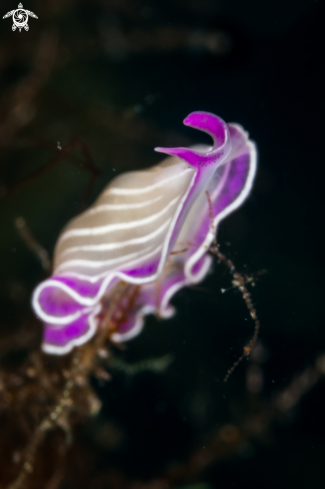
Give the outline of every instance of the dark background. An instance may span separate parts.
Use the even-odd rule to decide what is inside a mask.
[[[221,247],[243,273],[254,274],[266,269],[251,292],[262,325],[257,353],[238,367],[225,385],[222,379],[252,335],[253,326],[239,292],[233,288],[222,295],[219,289],[231,287],[231,278],[223,265],[215,263],[213,272],[200,286],[181,291],[174,300],[178,313],[172,320],[159,322],[150,316],[141,335],[127,344],[127,349],[116,356],[132,363],[171,354],[174,362],[160,375],[149,370],[132,376],[112,368],[112,381],[105,384],[95,379],[93,385],[104,405],[99,415],[81,425],[64,475],[56,488],[104,488],[127,487],[156,489],[203,483],[198,487],[239,488],[324,488],[324,354],[325,350],[323,244],[324,20],[324,3],[313,0],[276,0],[270,3],[256,0],[154,0],[32,1],[23,5],[39,17],[29,19],[29,32],[11,32],[12,18],[1,20],[0,39],[0,261],[1,336],[3,340],[33,315],[29,303],[32,290],[45,275],[39,263],[19,237],[13,221],[22,215],[36,238],[52,253],[58,235],[64,224],[94,199],[109,180],[119,173],[156,164],[161,157],[153,152],[153,146],[178,146],[206,140],[200,133],[184,127],[181,122],[191,111],[204,110],[216,113],[226,121],[241,123],[258,146],[259,164],[253,191],[243,206],[221,224],[217,237]],[[72,151],[80,163],[78,168],[65,160],[20,187],[15,184],[56,156],[57,143],[64,147],[76,136],[88,147],[92,160],[101,172],[87,194],[89,174],[77,149]],[[176,482],[165,474],[174,467],[183,467],[184,474]],[[13,0],[1,2],[1,16],[17,7]],[[201,455],[203,462],[191,474],[191,470]],[[207,448],[211,459],[203,457]]]

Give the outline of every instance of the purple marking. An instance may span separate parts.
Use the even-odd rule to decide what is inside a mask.
[[[183,121],[185,125],[202,130],[212,137],[214,144],[212,150],[204,153],[186,148],[170,148],[156,147],[155,151],[178,157],[183,159],[193,167],[198,168],[206,167],[214,164],[223,157],[226,148],[222,148],[226,144],[227,128],[227,124],[221,119],[213,114],[202,112],[193,112]]]
[[[72,341],[73,341],[77,338],[84,336],[88,331],[89,329],[88,314],[86,313],[80,317],[76,320],[67,325],[63,326],[60,328],[53,328],[53,326],[49,324],[45,324],[44,339],[43,341],[48,344],[58,345],[59,346],[64,347]]]

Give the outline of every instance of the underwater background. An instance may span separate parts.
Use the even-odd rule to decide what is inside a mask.
[[[66,426],[48,431],[36,455],[35,467],[23,487],[53,489],[273,488],[324,488],[324,444],[325,356],[323,242],[324,108],[324,2],[312,0],[275,0],[269,3],[255,0],[30,0],[23,5],[39,17],[29,19],[29,32],[12,31],[12,18],[1,19],[0,42],[0,487],[5,488],[18,475],[25,448],[46,405],[38,409],[44,385],[38,384],[39,393],[30,386],[43,367],[34,359],[41,343],[42,325],[34,319],[30,304],[31,292],[47,274],[34,253],[30,234],[52,255],[56,240],[65,223],[91,203],[110,180],[120,173],[152,166],[162,160],[153,147],[185,146],[210,140],[203,134],[183,126],[182,121],[191,111],[204,110],[244,126],[258,146],[258,172],[251,194],[242,206],[221,223],[217,235],[221,251],[231,258],[240,272],[254,278],[250,288],[261,326],[258,342],[248,361],[244,360],[224,384],[223,379],[252,336],[255,326],[227,268],[216,260],[212,272],[204,282],[179,292],[173,301],[178,313],[164,322],[148,316],[143,332],[122,348],[112,347],[112,357],[106,370],[91,377],[93,415],[76,414],[71,421],[71,443],[67,443]],[[1,1],[1,16],[17,7],[16,0]],[[61,359],[44,360],[54,372]]]

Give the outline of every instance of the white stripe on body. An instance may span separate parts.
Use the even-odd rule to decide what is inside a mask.
[[[92,245],[84,245],[71,247],[66,249],[62,252],[61,256],[68,254],[73,253],[80,251],[105,251],[117,249],[138,244],[142,244],[146,243],[155,238],[161,234],[169,224],[173,218],[170,218],[152,233],[136,238],[125,241],[113,243],[108,243]]]
[[[163,197],[159,196],[157,198],[153,199],[140,203],[118,204],[102,204],[88,210],[88,215],[96,214],[96,213],[108,211],[123,210],[131,210],[146,207],[158,201]]]
[[[122,231],[127,229],[131,229],[146,225],[151,223],[157,220],[167,212],[179,199],[179,197],[176,197],[163,209],[157,213],[148,217],[134,221],[123,223],[119,223],[111,224],[104,226],[100,226],[92,228],[80,228],[72,229],[64,233],[61,237],[61,242],[67,239],[72,238],[78,236],[93,236],[107,234],[116,231]]]
[[[188,168],[185,171],[161,181],[151,185],[137,189],[112,187],[103,193],[103,195],[122,195],[126,196],[131,195],[141,195],[150,192],[163,186],[167,183],[180,177],[184,176],[186,173],[193,172],[192,169]]]

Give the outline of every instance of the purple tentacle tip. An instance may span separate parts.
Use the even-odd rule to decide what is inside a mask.
[[[154,151],[174,156],[176,156],[184,160],[193,167],[198,168],[211,165],[221,158],[225,157],[229,153],[230,149],[229,139],[227,125],[222,119],[211,113],[200,111],[192,113],[183,120],[184,125],[206,132],[213,138],[213,146],[211,150],[204,152],[192,149],[180,147],[172,148],[156,147]]]

